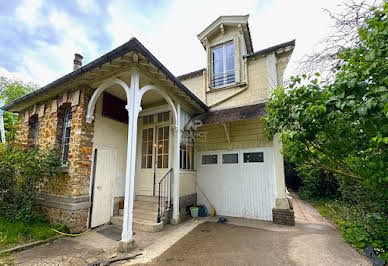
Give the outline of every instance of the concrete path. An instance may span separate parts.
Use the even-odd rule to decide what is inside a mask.
[[[230,217],[228,224],[219,224],[209,221],[215,221],[217,217],[211,218],[201,224],[177,242],[160,256],[148,263],[150,265],[331,265],[371,265],[367,258],[354,251],[343,239],[338,229],[322,217],[311,205],[296,198],[294,204],[296,219],[296,226],[292,227],[275,225],[271,222],[257,221]]]
[[[135,238],[138,248],[132,254],[142,252],[142,256],[128,262],[115,263],[114,265],[128,264],[145,265],[268,265],[372,265],[367,259],[353,250],[349,245],[345,243],[338,229],[325,220],[311,205],[296,198],[294,202],[294,209],[296,217],[296,227],[276,225],[270,222],[228,217],[229,222],[225,224],[217,224],[218,217],[208,217],[195,220],[190,220],[177,226],[168,224],[163,231],[155,233],[136,232]],[[116,253],[118,242],[97,233],[97,228],[80,237],[74,238],[64,238],[55,242],[17,253],[12,256],[16,265],[87,265],[94,262],[107,259]]]

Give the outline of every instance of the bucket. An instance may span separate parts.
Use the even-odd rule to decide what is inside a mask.
[[[190,210],[191,215],[193,218],[198,217],[199,208],[197,207],[191,207]]]

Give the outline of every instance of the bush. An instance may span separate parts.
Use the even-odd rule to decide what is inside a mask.
[[[325,199],[330,199],[338,197],[339,194],[337,190],[338,188],[338,182],[336,178],[331,174],[324,171],[311,168],[305,166],[298,168],[298,175],[301,177],[303,186],[298,190],[298,193],[302,199],[308,200]]]
[[[53,150],[39,149],[35,147],[24,146],[13,143],[0,145],[0,215],[12,220],[19,220],[28,221],[34,219],[42,214],[35,208],[36,199],[39,186],[46,177],[51,177],[59,173],[59,169],[60,163],[58,154]]]

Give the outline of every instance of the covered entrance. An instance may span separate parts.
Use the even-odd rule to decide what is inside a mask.
[[[113,211],[114,199],[122,197],[124,209],[115,216],[110,221],[122,226],[122,242],[127,243],[131,241],[133,227],[144,228],[148,226],[150,231],[158,231],[163,225],[161,217],[168,211],[172,211],[172,219],[179,222],[179,161],[172,158],[179,158],[180,128],[179,124],[180,104],[173,102],[170,96],[157,86],[151,85],[145,85],[140,89],[140,74],[135,70],[122,76],[122,79],[115,78],[105,81],[96,89],[89,102],[87,120],[90,124],[95,118],[94,149],[97,155],[93,166],[93,180],[91,190],[93,194],[93,205],[90,218],[92,227],[108,222],[108,216],[112,217]],[[121,105],[126,110],[115,109]],[[132,84],[129,88],[126,83]],[[128,113],[128,117],[122,114]],[[174,180],[172,188],[172,176]],[[174,191],[174,197],[170,192]],[[173,203],[174,208],[170,209]]]

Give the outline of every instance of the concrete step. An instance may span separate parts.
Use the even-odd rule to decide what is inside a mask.
[[[147,232],[158,232],[162,230],[164,226],[163,222],[159,223],[154,222],[147,220],[139,218],[133,218],[133,230],[135,231],[137,230]],[[123,220],[123,216],[112,216],[111,219],[111,223],[121,228],[122,228]]]
[[[147,220],[154,221],[156,222],[157,218],[157,211],[142,209],[135,208],[133,211],[133,217],[135,218],[139,218]]]
[[[155,196],[156,197],[152,196],[136,195],[136,197],[135,201],[151,202],[152,202],[157,204],[158,202],[158,198],[159,197]]]
[[[143,201],[135,200],[134,203],[134,209],[142,209],[154,211],[157,211],[158,205],[158,203],[157,202],[153,202]]]

